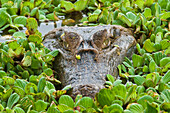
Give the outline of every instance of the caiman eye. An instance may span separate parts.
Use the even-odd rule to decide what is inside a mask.
[[[77,49],[80,44],[80,40],[81,40],[79,35],[77,33],[71,32],[66,32],[62,35],[61,36],[61,37],[63,41],[63,45],[65,49],[69,50],[73,50]]]
[[[103,49],[109,46],[110,44],[110,40],[108,36],[107,35],[107,30],[105,29],[106,30],[101,30],[95,33],[92,37],[92,43],[93,47],[97,48],[98,49]]]

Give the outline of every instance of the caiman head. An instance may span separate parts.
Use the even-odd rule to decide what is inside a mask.
[[[104,87],[103,85],[105,82],[105,78],[107,74],[111,74],[116,78],[118,74],[117,71],[117,67],[123,60],[125,56],[131,56],[135,46],[136,41],[132,35],[131,31],[123,27],[115,25],[105,25],[107,26],[85,27],[64,27],[56,29],[52,31],[45,35],[43,43],[47,47],[52,50],[58,49],[60,53],[56,56],[54,64],[54,68],[57,73],[57,75],[64,86],[71,84],[73,88],[72,96],[74,97],[78,94],[82,94],[83,96],[87,96],[94,97],[95,93],[97,93],[100,89]]]

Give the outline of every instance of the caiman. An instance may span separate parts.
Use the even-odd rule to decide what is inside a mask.
[[[135,45],[136,45],[136,41],[132,34],[131,30],[128,29],[121,26],[115,25],[104,25],[106,26],[84,27],[78,27],[74,26],[70,27],[67,26],[55,29],[50,32],[44,36],[44,42],[43,40],[44,45],[51,50],[59,49],[59,53],[56,57],[54,63],[54,68],[60,81],[61,81],[63,86],[71,84],[72,88],[73,88],[72,95],[74,98],[77,94],[81,94],[84,96],[94,97],[97,92],[103,87],[106,80],[106,75],[109,74],[113,75],[115,78],[118,76],[117,67],[120,63],[121,64],[125,56],[130,57],[134,51]]]

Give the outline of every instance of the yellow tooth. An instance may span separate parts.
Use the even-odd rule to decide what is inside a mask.
[[[104,42],[104,47],[106,45]]]
[[[70,45],[68,44],[65,46],[68,47]]]

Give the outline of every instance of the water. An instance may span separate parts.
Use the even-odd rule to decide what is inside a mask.
[[[62,25],[62,20],[58,20],[60,21],[51,22],[53,21],[46,22],[48,23],[44,22],[40,23],[40,27],[39,25],[38,29],[40,33],[41,31],[42,35],[43,36],[49,32],[50,31],[54,29],[55,28],[60,28]]]

